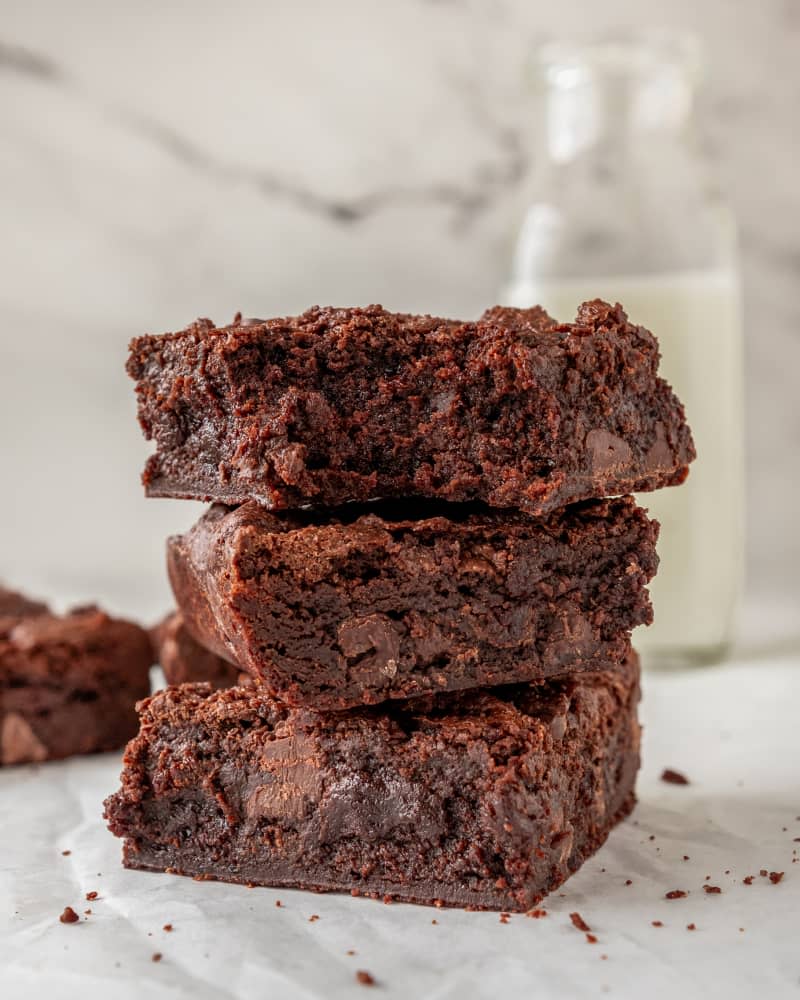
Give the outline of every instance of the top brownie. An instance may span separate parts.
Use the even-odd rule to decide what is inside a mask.
[[[622,308],[598,300],[581,305],[575,324],[559,324],[539,308],[520,310],[495,307],[474,323],[390,313],[375,305],[364,309],[314,308],[295,318],[241,321],[217,329],[210,320],[199,320],[183,332],[134,339],[127,368],[137,385],[139,419],[146,437],[157,444],[142,476],[148,495],[240,503],[253,498],[268,507],[329,506],[378,497],[418,496],[457,501],[478,500],[539,515],[577,500],[649,490],[682,482],[695,452],[681,403],[657,373],[659,354],[656,339],[644,328],[631,324]]]

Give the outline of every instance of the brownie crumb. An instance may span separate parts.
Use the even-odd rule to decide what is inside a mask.
[[[74,923],[79,921],[79,916],[71,906],[66,906],[59,917],[59,921],[62,923]]]
[[[500,923],[505,924],[509,923],[510,914],[506,913],[501,913],[499,919]]]
[[[162,953],[158,952],[157,952],[152,955],[151,961],[155,963],[157,963],[161,961],[162,957]]]
[[[725,870],[724,874],[729,875],[731,871],[732,870],[729,869]]]
[[[683,855],[683,861],[686,861],[690,860],[690,856],[686,855]]]
[[[279,899],[275,901],[275,905],[277,908],[281,908],[282,907],[282,903]]]
[[[767,877],[768,873],[766,869],[762,868],[761,870],[760,868],[759,875],[762,877]]]
[[[71,855],[71,850],[67,849],[68,850],[64,850],[61,852],[62,856],[67,856]]]
[[[356,973],[356,979],[359,984],[366,986],[374,986],[376,982],[373,976],[367,970],[358,970]]]
[[[752,875],[748,875],[750,876],[746,876],[743,880],[743,884],[749,886],[751,886],[754,880],[754,876]]]
[[[98,897],[98,891],[90,891],[86,893],[85,898],[88,901],[95,901]]]
[[[168,932],[168,933],[173,931],[173,925],[170,923],[166,923],[168,924],[163,925],[163,931]]]
[[[590,926],[585,922],[579,913],[574,912],[569,914],[570,920],[575,928],[586,933],[590,932],[591,930]]]
[[[649,835],[648,839],[651,841],[654,841],[655,839],[655,835]]]
[[[652,920],[651,923],[653,927],[663,927],[663,922],[659,920]]]
[[[688,893],[683,890],[675,889],[677,890],[672,890],[665,893],[665,898],[672,900],[686,897]]]
[[[592,944],[597,943],[598,939],[595,935],[591,933],[587,933],[586,938],[587,942]]]
[[[315,914],[312,914],[309,918],[309,922],[315,922],[319,920],[320,919],[319,915]]]
[[[625,884],[627,886],[629,886],[633,884],[631,879],[626,879]]]
[[[703,888],[704,892],[711,894],[720,894],[722,891],[720,887],[712,885],[704,885]]]
[[[432,919],[431,922],[432,925],[438,925],[438,921],[436,919]]]
[[[84,915],[89,916],[87,915],[92,915],[92,911],[89,907],[89,909],[84,910]]]
[[[778,884],[782,879],[784,875],[784,872],[779,872],[771,871],[768,876],[769,879],[772,884]]]
[[[696,930],[696,925],[693,923],[689,923],[687,926],[687,930],[692,931]]]
[[[535,908],[526,912],[526,916],[536,919],[539,919],[547,916],[547,910],[539,908]]]
[[[661,778],[662,782],[678,785],[687,785],[690,783],[688,778],[680,772],[673,769],[667,768],[662,771]]]
[[[352,949],[348,949],[345,954],[349,956],[354,956],[356,955],[356,951]]]

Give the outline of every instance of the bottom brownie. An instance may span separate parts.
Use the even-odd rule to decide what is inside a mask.
[[[119,749],[137,732],[136,702],[149,693],[149,668],[153,660],[148,634],[133,623],[111,618],[97,608],[82,608],[60,617],[47,612],[43,605],[20,600],[0,620],[0,765],[59,759],[73,755]]]
[[[559,681],[435,696],[339,713],[286,708],[255,685],[212,692],[210,685],[186,685],[157,693],[141,705],[141,731],[126,749],[121,789],[105,801],[105,816],[113,833],[125,839],[123,858],[127,867],[244,883],[335,891],[416,902],[525,911],[559,885],[602,845],[613,826],[632,809],[639,758],[639,663],[632,650],[624,663]]]

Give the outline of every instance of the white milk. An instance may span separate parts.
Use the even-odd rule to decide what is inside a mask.
[[[657,336],[662,354],[661,371],[683,402],[699,454],[684,485],[638,496],[638,500],[661,523],[659,572],[651,587],[656,622],[650,628],[636,630],[636,644],[649,660],[683,662],[717,658],[728,644],[743,575],[744,524],[742,343],[739,288],[734,272],[715,270],[651,276],[549,281],[545,280],[512,288],[506,300],[517,307],[538,303],[560,321],[572,320],[581,301],[597,297],[622,303],[632,322],[648,327]]]

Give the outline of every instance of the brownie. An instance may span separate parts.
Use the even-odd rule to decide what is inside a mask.
[[[137,384],[139,420],[146,436],[157,444],[142,476],[148,495],[200,499],[235,504],[254,499],[273,509],[313,504],[322,507],[381,497],[421,496],[454,501],[478,500],[539,515],[581,499],[643,491],[682,482],[695,452],[682,407],[667,383],[657,376],[659,354],[656,339],[644,328],[630,324],[623,309],[597,300],[581,305],[575,323],[559,325],[542,310],[491,309],[476,323],[390,313],[377,306],[360,309],[313,308],[299,317],[241,322],[219,328],[201,319],[182,332],[133,340],[127,370]]]
[[[214,505],[189,532],[168,541],[168,568],[176,600],[190,632],[204,646],[263,680],[272,694],[290,704],[324,708],[340,708],[443,691],[535,680],[592,667],[598,656],[617,662],[625,653],[632,629],[653,617],[646,585],[655,573],[657,525],[628,497],[578,504],[542,518],[480,505],[429,501],[352,504],[327,513],[314,510],[272,513],[254,501],[233,509]]]
[[[120,789],[105,801],[105,816],[113,833],[125,839],[123,857],[126,867],[242,883],[336,891],[423,903],[523,911],[557,887],[602,845],[612,827],[632,808],[639,757],[638,660],[630,650],[624,662],[556,681],[434,696],[338,713],[292,708],[268,696],[259,684],[213,692],[209,685],[186,685],[161,691],[141,704],[141,731],[126,749]]]
[[[167,684],[174,685],[191,682],[208,681],[214,689],[235,686],[240,673],[239,668],[201,645],[188,630],[180,612],[173,612],[150,632],[156,659],[162,668]]]
[[[4,637],[18,622],[26,618],[49,613],[47,605],[40,601],[31,599],[24,595],[0,585],[0,638]]]
[[[0,636],[0,765],[54,759],[121,748],[136,732],[138,723],[134,704],[149,693],[149,668],[153,660],[148,633],[134,624],[111,618],[95,607],[77,609],[64,616],[40,613],[22,618]]]

